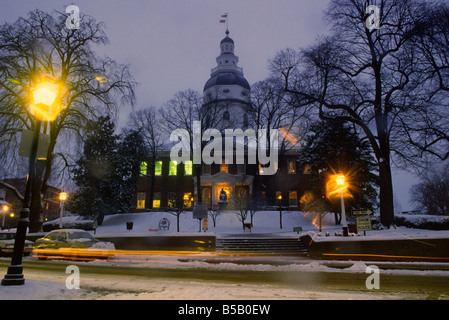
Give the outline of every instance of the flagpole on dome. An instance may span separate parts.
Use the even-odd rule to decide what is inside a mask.
[[[230,14],[226,13],[222,15],[221,16],[220,23],[226,23],[226,35],[228,36],[230,32],[229,31],[229,15]]]

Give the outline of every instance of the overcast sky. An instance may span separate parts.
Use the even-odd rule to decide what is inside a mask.
[[[120,63],[129,64],[136,81],[140,84],[136,91],[138,109],[152,105],[159,106],[170,99],[179,90],[191,89],[202,92],[204,85],[209,78],[211,69],[216,66],[215,58],[219,55],[219,43],[225,35],[226,25],[219,23],[221,14],[229,13],[229,24],[230,36],[235,40],[235,53],[240,59],[239,66],[243,68],[246,79],[252,84],[268,76],[267,61],[280,50],[289,47],[295,49],[311,45],[318,36],[327,33],[328,27],[323,20],[323,12],[328,8],[329,0],[156,0],[78,0],[74,1],[48,0],[0,0],[0,23],[16,21],[20,17],[26,17],[28,12],[37,8],[49,12],[53,10],[65,11],[66,5],[76,4],[82,13],[92,16],[98,21],[106,24],[106,32],[111,44],[99,51],[100,55],[106,55]],[[395,190],[403,211],[413,209],[408,202],[408,188],[411,182],[416,183],[410,174],[402,174],[394,179]],[[129,106],[124,106],[120,113],[120,124],[125,123],[131,110]]]
[[[0,21],[13,22],[30,11],[37,8],[50,12],[55,9],[65,11],[66,6],[73,3],[79,7],[81,12],[90,15],[106,24],[106,33],[110,40],[110,45],[99,51],[121,63],[130,64],[134,77],[140,84],[137,90],[137,108],[153,105],[159,106],[170,99],[178,91],[190,88],[202,92],[203,86],[209,78],[211,68],[216,66],[215,58],[219,55],[219,43],[225,35],[226,25],[219,23],[221,14],[229,13],[229,28],[236,45],[235,53],[240,57],[240,65],[244,70],[245,76],[250,84],[263,79],[268,75],[267,60],[272,57],[280,50],[287,47],[297,48],[310,45],[319,34],[326,33],[327,27],[322,19],[324,10],[328,7],[328,0],[229,0],[223,1],[209,0],[77,0],[72,2],[57,0],[28,0],[12,1],[0,0]],[[130,110],[124,108],[121,113],[121,118],[126,117]]]

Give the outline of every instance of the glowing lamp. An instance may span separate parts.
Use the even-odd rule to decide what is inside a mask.
[[[4,205],[3,204],[2,209],[4,212],[8,212],[9,210],[9,206],[8,205]]]
[[[67,193],[63,192],[62,191],[59,195],[59,200],[62,201],[66,201],[68,196]]]
[[[34,115],[42,120],[52,121],[56,118],[60,111],[60,107],[55,104],[58,94],[58,86],[48,80],[44,80],[38,85],[33,89],[33,102],[31,106],[31,110]]]
[[[345,184],[345,176],[342,174],[340,174],[336,176],[336,182],[338,186],[344,186]]]

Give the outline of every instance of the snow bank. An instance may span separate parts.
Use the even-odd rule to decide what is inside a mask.
[[[131,236],[135,234],[154,235],[158,235],[170,233],[177,234],[177,223],[175,215],[165,212],[144,212],[142,213],[135,213],[121,214],[106,216],[102,226],[98,226],[96,233],[101,235],[122,233]],[[293,231],[293,227],[302,227],[304,231],[311,230],[316,230],[312,217],[307,216],[301,212],[295,211],[282,212],[282,229],[280,225],[280,217],[278,211],[261,211],[256,213],[253,219],[253,223],[252,234],[263,233],[277,233],[280,235],[296,235]],[[225,212],[217,217],[216,225],[214,228],[212,218],[208,218],[209,225],[208,232],[212,232],[217,235],[236,234],[244,234],[242,225],[236,213],[231,212]],[[199,221],[192,218],[192,212],[186,212],[180,215],[180,232],[184,234],[189,233],[198,233],[200,228]],[[168,231],[158,231],[160,219],[167,218],[170,222],[170,227]],[[133,230],[127,231],[126,226],[126,222],[133,222]],[[250,223],[250,217],[248,216],[245,222]]]

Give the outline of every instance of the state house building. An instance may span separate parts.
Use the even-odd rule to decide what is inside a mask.
[[[226,193],[226,209],[235,209],[235,200],[249,198],[257,193],[257,204],[259,209],[282,206],[295,210],[299,210],[301,198],[307,194],[308,188],[308,166],[297,161],[297,150],[292,149],[285,154],[279,156],[278,169],[275,175],[255,175],[265,169],[254,164],[249,164],[245,156],[245,164],[228,164],[223,160],[221,164],[201,165],[200,179],[202,203],[210,208],[216,207],[220,201],[220,194]],[[202,111],[207,113],[209,108],[218,106],[219,116],[219,122],[217,127],[222,133],[226,129],[240,129],[244,130],[248,128],[248,115],[250,104],[250,86],[243,74],[243,69],[237,66],[239,59],[234,53],[234,42],[229,36],[229,31],[226,31],[226,36],[220,43],[221,54],[216,58],[217,66],[212,69],[210,78],[204,86]],[[141,163],[141,172],[138,184],[138,192],[136,198],[136,211],[144,211],[150,209],[162,209],[172,207],[179,207],[175,204],[180,202],[185,210],[198,203],[196,170],[200,166],[194,166],[191,160],[182,164],[170,160],[170,149],[158,153],[157,160],[154,164],[154,177],[150,173],[150,161]]]

